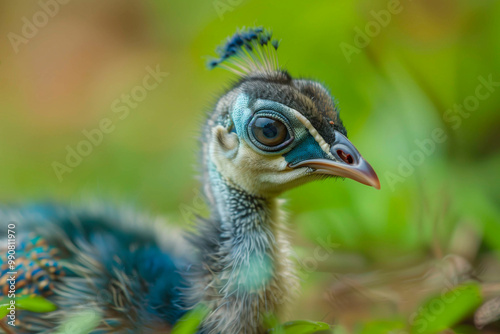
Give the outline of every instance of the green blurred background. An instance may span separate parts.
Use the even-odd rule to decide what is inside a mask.
[[[234,77],[224,70],[207,70],[205,64],[217,45],[238,28],[259,25],[273,29],[275,37],[282,39],[279,60],[293,75],[315,78],[327,84],[340,104],[342,118],[352,140],[378,173],[382,184],[381,192],[349,180],[312,183],[285,194],[297,260],[303,280],[301,297],[292,310],[291,317],[328,321],[340,332],[388,333],[383,328],[405,328],[417,306],[443,288],[444,282],[462,283],[478,275],[485,300],[498,296],[500,200],[500,87],[493,87],[487,96],[463,115],[452,111],[454,106],[473,102],[482,78],[500,82],[500,2],[492,0],[400,0],[398,13],[390,15],[388,24],[377,23],[375,12],[388,11],[392,1],[306,1],[222,0],[218,1],[74,0],[63,5],[34,36],[14,48],[11,42],[12,32],[21,36],[25,17],[29,20],[43,7],[37,1],[0,1],[0,124],[0,201],[10,203],[51,199],[79,203],[93,197],[115,203],[126,203],[168,217],[172,224],[189,225],[194,214],[206,211],[197,199],[197,136],[205,114]],[[73,148],[86,137],[81,132],[97,128],[102,118],[111,118],[116,128],[60,181],[53,169],[54,161],[65,163],[68,145]],[[158,66],[170,75],[121,121],[111,109],[112,102],[141,84],[147,68]],[[417,143],[428,142],[436,128],[445,130],[446,140],[426,147],[431,151],[424,153]],[[469,320],[456,319],[448,324],[458,333],[475,332]],[[356,47],[356,35],[367,31],[372,35],[347,58],[342,47]],[[334,252],[318,257],[317,247],[325,252],[325,244],[333,244]],[[410,171],[401,173],[402,163],[415,159]],[[494,324],[485,328],[497,333]]]

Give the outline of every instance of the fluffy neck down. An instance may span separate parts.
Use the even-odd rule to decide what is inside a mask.
[[[212,217],[201,224],[198,235],[193,241],[200,251],[201,263],[192,278],[193,302],[201,302],[211,310],[202,327],[202,333],[221,334],[236,334],[240,333],[255,334],[264,333],[263,317],[270,314],[279,315],[290,298],[290,294],[297,290],[297,282],[290,258],[290,247],[284,232],[284,227],[280,219],[283,215],[279,208],[279,200],[274,198],[261,198],[248,193],[221,177],[214,165],[209,165],[206,175],[210,180],[206,190],[212,211]]]

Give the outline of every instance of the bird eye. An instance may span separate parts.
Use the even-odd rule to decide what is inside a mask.
[[[276,151],[281,149],[290,143],[293,138],[291,136],[288,127],[280,120],[268,117],[258,116],[253,119],[249,126],[249,128],[253,142],[260,148],[267,151]]]

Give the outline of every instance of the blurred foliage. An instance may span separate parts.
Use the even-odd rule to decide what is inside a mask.
[[[20,309],[32,312],[41,313],[45,313],[55,311],[57,308],[57,306],[48,300],[40,296],[24,296],[16,298],[16,306]]]
[[[45,313],[55,311],[57,308],[57,306],[48,300],[40,296],[31,295],[33,296],[23,296],[15,298],[15,308],[32,312],[39,313]],[[0,300],[0,320],[9,312],[8,309],[11,305],[11,298],[6,297]]]
[[[57,334],[86,334],[91,332],[99,326],[102,316],[97,311],[90,308],[88,308],[78,312],[74,313],[65,319],[64,323],[60,325],[56,333]]]
[[[172,334],[195,334],[198,328],[209,311],[205,305],[199,305],[192,310],[188,312],[181,318],[179,320],[175,325],[172,330]]]
[[[86,1],[69,2],[44,28],[15,54],[6,37],[0,43],[0,101],[0,198],[4,203],[51,198],[66,202],[95,197],[127,203],[169,216],[173,224],[188,225],[182,207],[202,211],[196,201],[197,134],[204,116],[232,77],[227,71],[205,69],[206,55],[213,55],[215,46],[238,27],[260,25],[271,28],[282,41],[279,60],[294,75],[319,79],[327,85],[340,103],[342,118],[352,140],[381,177],[381,192],[348,180],[328,181],[305,185],[286,194],[298,264],[303,282],[303,295],[293,309],[293,318],[305,318],[333,323],[335,333],[384,333],[407,328],[410,315],[443,287],[444,280],[454,286],[479,275],[484,300],[500,294],[496,281],[499,277],[500,165],[500,91],[495,91],[455,127],[444,117],[448,111],[475,94],[481,77],[500,81],[500,2],[491,0],[402,0],[400,12],[348,61],[340,46],[343,42],[353,45],[357,27],[364,31],[366,24],[375,20],[372,13],[387,9],[390,1],[268,1],[262,0],[222,1]],[[59,182],[52,168],[53,161],[65,162],[67,144],[73,148],[84,138],[82,131],[96,128],[103,117],[113,117],[110,104],[142,81],[146,67],[158,64],[169,76],[114,129],[76,168]],[[37,1],[0,3],[0,35],[21,31],[23,17],[40,9]],[[430,138],[435,129],[443,129],[447,140],[437,144],[402,182],[391,183],[389,173],[397,174],[402,162],[422,148],[416,143]],[[469,321],[442,315],[456,333],[477,333]],[[448,312],[459,314],[468,307],[455,304]],[[328,257],[317,257],[316,249],[327,251]],[[499,330],[491,324],[484,332]],[[220,2],[227,5],[221,15]],[[332,253],[326,245],[335,245]]]
[[[330,327],[328,324],[320,322],[315,322],[303,320],[297,320],[295,321],[290,321],[272,328],[267,331],[267,334],[302,334],[325,333],[330,333]]]
[[[459,286],[427,301],[419,310],[412,327],[412,333],[434,333],[446,330],[454,325],[461,320],[474,313],[475,309],[481,305],[482,299],[480,288],[477,284],[464,285]],[[438,315],[436,311],[440,312]]]

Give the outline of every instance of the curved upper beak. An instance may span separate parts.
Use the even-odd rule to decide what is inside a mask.
[[[334,156],[335,160],[325,159],[311,159],[302,161],[291,166],[292,168],[307,167],[313,168],[315,173],[328,175],[332,175],[344,177],[352,179],[366,185],[371,186],[377,189],[380,189],[380,182],[376,173],[369,163],[365,160],[354,146],[344,135],[337,131],[336,132],[336,138],[331,148],[330,152]]]

